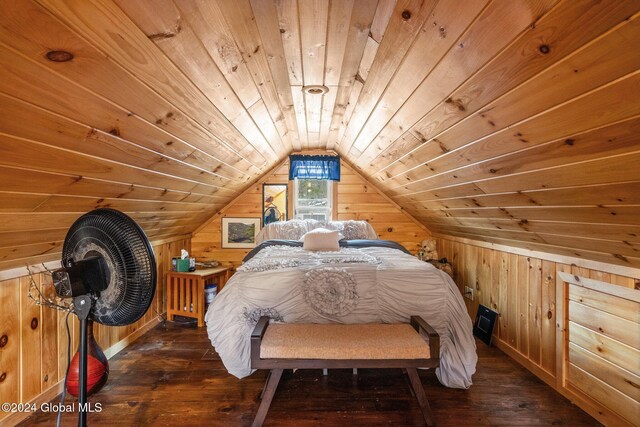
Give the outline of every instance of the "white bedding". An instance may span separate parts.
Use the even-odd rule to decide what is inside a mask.
[[[358,249],[343,248],[338,252],[306,252],[300,247],[273,246],[264,249],[238,269],[210,306],[206,316],[208,336],[229,372],[239,378],[250,375],[250,335],[260,315],[268,315],[277,321],[315,323],[338,322],[343,323],[408,322],[410,315],[420,315],[432,325],[441,336],[440,368],[435,371],[442,385],[457,388],[468,388],[471,384],[477,360],[475,342],[472,335],[472,324],[459,291],[449,276],[431,265],[395,249],[375,247]]]

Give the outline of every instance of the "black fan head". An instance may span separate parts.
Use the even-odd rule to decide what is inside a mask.
[[[153,250],[145,234],[135,221],[125,214],[115,210],[102,208],[90,212],[80,217],[71,227],[67,233],[63,247],[62,258],[62,267],[68,267],[74,263],[92,257],[103,257],[108,270],[108,284],[105,290],[93,293],[95,300],[88,318],[103,324],[113,326],[122,326],[135,322],[145,314],[153,300],[156,284],[156,264]]]

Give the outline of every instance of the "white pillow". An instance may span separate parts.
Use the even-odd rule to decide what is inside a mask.
[[[339,251],[339,241],[341,237],[339,232],[336,230],[330,230],[323,228],[317,228],[304,234],[300,240],[303,242],[303,249],[307,251]]]

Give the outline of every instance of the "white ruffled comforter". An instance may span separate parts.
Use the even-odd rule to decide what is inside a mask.
[[[457,286],[449,276],[431,265],[395,249],[374,247],[361,249],[343,248],[338,252],[307,252],[297,247],[274,246],[266,248],[238,269],[210,306],[206,316],[208,336],[229,372],[239,378],[250,375],[250,335],[260,315],[268,315],[277,321],[313,323],[339,322],[344,323],[407,322],[410,315],[420,315],[431,324],[440,335],[440,367],[435,371],[442,385],[457,388],[468,388],[471,384],[477,360],[475,342],[472,335],[472,324]]]

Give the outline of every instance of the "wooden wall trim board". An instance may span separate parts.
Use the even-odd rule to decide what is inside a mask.
[[[0,349],[0,363],[1,373],[6,374],[4,381],[0,382],[0,401],[13,403],[40,402],[48,401],[59,392],[66,367],[67,355],[67,344],[65,324],[65,313],[36,305],[28,298],[29,279],[25,268],[0,271],[0,335],[8,336],[7,345]],[[171,257],[179,255],[181,249],[191,250],[190,237],[186,235],[154,241],[153,245],[156,261],[158,280],[154,299],[147,313],[134,324],[120,327],[107,327],[94,323],[94,335],[109,359],[136,339],[159,323],[161,314],[166,311],[165,291],[166,275],[171,267]],[[34,265],[32,270],[35,279],[45,294],[53,292],[50,276],[44,273],[42,265]],[[9,413],[0,412],[0,425],[13,425],[29,414]],[[77,319],[73,315],[68,319],[72,338],[71,346],[73,353],[77,347],[79,326]],[[58,266],[58,260],[45,265],[49,268]],[[38,321],[35,329],[31,327],[34,318]]]
[[[464,299],[472,319],[480,303],[500,313],[493,338],[494,344],[545,382],[578,405],[603,424],[613,426],[634,425],[634,416],[640,409],[636,388],[626,385],[637,383],[640,373],[638,338],[640,331],[640,270],[490,243],[436,233],[439,254],[448,258],[453,265],[454,279],[461,291],[466,285],[475,289],[475,300]],[[592,369],[605,369],[607,375]]]
[[[189,233],[188,234],[173,236],[161,239],[151,239],[150,242],[152,246],[156,246],[180,240],[190,240],[190,239],[192,235],[193,234]]]
[[[12,268],[14,269],[4,270],[0,271],[0,281],[3,281],[15,278],[22,277],[29,274],[27,267]],[[33,264],[28,267],[34,274],[43,272],[47,270],[52,270],[60,266],[60,261],[58,260],[56,261],[52,261],[46,262],[39,264]]]
[[[583,277],[566,272],[560,271],[557,274],[563,281],[577,286],[602,292],[635,302],[640,304],[640,293],[636,290],[613,285],[609,283],[587,277]],[[640,316],[640,311],[637,315]]]
[[[466,232],[460,233],[446,228],[434,227],[438,233],[478,240],[510,246],[523,248],[536,251],[553,253],[561,256],[578,257],[599,262],[606,264],[610,264],[636,267],[640,265],[640,258],[627,256],[613,253],[604,253],[595,250],[591,244],[591,249],[587,249],[577,248],[546,243],[540,238],[536,239],[535,235],[530,236],[527,240],[520,240],[498,236],[484,235],[478,235]],[[577,239],[577,244],[583,245],[584,240]],[[603,247],[607,246],[607,242],[602,242]],[[597,246],[598,241],[592,243]]]
[[[640,278],[640,269],[611,264],[580,258],[563,255],[559,255],[546,252],[538,251],[495,243],[454,236],[436,232],[432,232],[434,237],[460,242],[465,244],[507,252],[552,261],[604,272],[614,274],[631,277]]]
[[[56,259],[53,261],[48,261],[36,264],[28,263],[32,273],[40,273],[47,270],[52,270],[60,267],[60,253],[48,254],[47,257],[54,258]],[[4,270],[0,270],[0,281],[7,280],[28,275],[27,266],[23,267],[18,267]],[[187,240],[191,238],[191,233],[188,234],[173,236],[160,239],[154,239],[150,241],[151,246],[153,247],[179,240]],[[27,258],[26,262],[33,259],[34,258]]]

